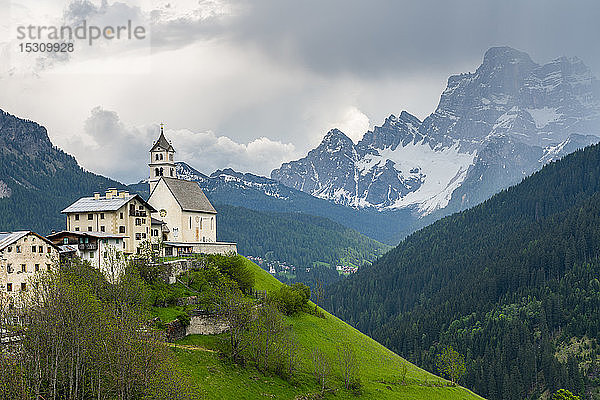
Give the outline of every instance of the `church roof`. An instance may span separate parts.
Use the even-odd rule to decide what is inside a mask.
[[[169,151],[175,152],[174,148],[173,147],[168,141],[165,137],[161,127],[161,132],[159,137],[158,139],[150,150],[150,152],[157,150],[159,148]]]
[[[216,211],[200,187],[197,182],[178,179],[174,178],[162,177],[165,183],[182,209],[184,211],[203,212],[216,214]]]

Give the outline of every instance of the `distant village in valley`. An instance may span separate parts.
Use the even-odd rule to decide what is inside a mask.
[[[180,257],[195,254],[237,254],[236,243],[217,242],[217,212],[197,183],[176,178],[175,149],[166,138],[161,124],[159,137],[149,150],[149,197],[147,201],[137,194],[111,188],[103,192],[90,193],[90,197],[82,197],[62,211],[66,220],[65,230],[52,233],[45,237],[35,232],[26,230],[0,233],[0,289],[9,296],[12,305],[18,307],[23,306],[23,294],[28,291],[32,277],[41,272],[51,270],[72,257],[79,257],[100,270],[108,277],[116,277],[120,265],[115,264],[115,254],[123,255],[120,260],[140,254],[147,248],[165,258]]]

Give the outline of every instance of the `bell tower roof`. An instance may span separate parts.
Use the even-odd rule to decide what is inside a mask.
[[[175,152],[174,148],[173,147],[164,136],[163,128],[163,124],[161,122],[160,127],[160,135],[159,137],[150,150],[150,152],[162,149],[167,151],[174,152]]]

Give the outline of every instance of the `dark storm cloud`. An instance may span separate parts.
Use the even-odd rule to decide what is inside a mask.
[[[486,1],[476,0],[440,1],[424,0],[408,2],[404,1],[380,0],[350,2],[346,0],[313,0],[293,1],[271,0],[238,1],[239,14],[218,26],[225,32],[219,32],[244,45],[255,46],[281,62],[299,64],[321,74],[332,75],[343,73],[368,77],[416,72],[430,69],[441,70],[480,61],[486,49],[496,45],[507,45],[527,51],[536,62],[545,62],[563,55],[581,57],[596,73],[600,74],[600,52],[596,44],[600,34],[600,4],[597,0],[581,1],[531,0]],[[205,31],[217,34],[216,24]]]

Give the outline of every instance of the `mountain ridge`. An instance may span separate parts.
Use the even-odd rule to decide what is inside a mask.
[[[477,204],[503,188],[516,183],[540,168],[548,161],[559,158],[571,151],[600,141],[600,83],[580,59],[561,57],[543,65],[536,64],[526,53],[507,47],[493,47],[486,52],[481,65],[473,72],[450,76],[435,112],[421,121],[406,111],[387,117],[382,124],[368,131],[356,145],[339,130],[330,130],[323,141],[304,158],[286,163],[271,172],[271,177],[286,185],[338,204],[358,208],[373,208],[378,210],[409,209],[419,218],[433,213],[446,214]],[[341,147],[330,140],[334,135],[346,145]],[[324,160],[328,157],[333,158],[329,163]]]

